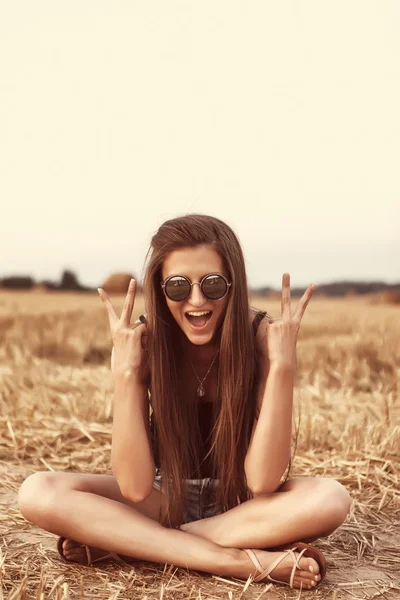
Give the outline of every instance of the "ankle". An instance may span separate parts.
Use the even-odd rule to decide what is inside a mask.
[[[223,547],[221,547],[223,551],[221,556],[223,556],[221,568],[222,570],[221,574],[228,576],[239,577],[247,577],[251,570],[251,562],[249,563],[248,555],[242,549]]]

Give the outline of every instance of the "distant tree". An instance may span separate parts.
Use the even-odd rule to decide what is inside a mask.
[[[61,282],[59,288],[61,290],[72,290],[72,291],[84,289],[78,281],[77,277],[74,272],[68,270],[64,270],[62,275]]]
[[[34,287],[35,283],[34,278],[27,276],[9,276],[1,280],[2,287],[8,289],[30,289]]]

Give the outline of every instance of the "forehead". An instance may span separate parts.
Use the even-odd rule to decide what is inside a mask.
[[[224,267],[222,258],[213,246],[207,245],[192,247],[184,247],[173,251],[167,255],[162,267],[162,275],[163,279],[171,275],[176,274],[185,275],[191,279],[200,278],[205,275],[212,272],[218,272],[227,275]]]

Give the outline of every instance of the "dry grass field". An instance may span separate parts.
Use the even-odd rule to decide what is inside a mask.
[[[246,588],[244,582],[235,579],[229,580],[168,565],[140,562],[120,568],[116,563],[103,564],[97,568],[68,565],[61,561],[56,550],[56,536],[33,527],[20,515],[16,500],[17,490],[26,476],[38,470],[77,471],[87,473],[110,473],[110,461],[113,385],[109,366],[111,343],[105,311],[97,294],[23,293],[2,291],[0,295],[0,461],[1,477],[0,500],[0,573],[2,584],[0,600],[88,598],[105,599],[154,598],[295,598],[304,597],[324,599],[383,598],[387,600],[400,597],[400,497],[399,474],[400,440],[400,305],[375,303],[368,298],[337,300],[313,298],[304,316],[298,348],[298,379],[295,396],[295,418],[300,420],[300,433],[292,475],[332,477],[342,482],[351,493],[353,500],[351,511],[345,523],[332,535],[315,543],[327,556],[328,574],[322,585],[309,593],[285,587],[254,583]],[[252,303],[278,317],[280,310],[279,301],[254,299]],[[140,300],[135,308],[135,317],[144,310]],[[114,304],[120,308],[124,298],[117,297]]]

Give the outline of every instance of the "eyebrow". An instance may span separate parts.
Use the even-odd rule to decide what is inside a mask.
[[[217,275],[222,275],[225,277],[228,277],[228,275],[224,275],[225,274],[220,271],[215,271],[211,270],[201,276],[200,275],[199,281],[201,281],[205,276],[214,274]],[[191,282],[192,280],[189,276],[184,273],[180,272],[181,273],[172,273],[167,275],[163,278],[164,280],[168,278],[169,277],[178,276],[182,276],[187,277]]]

